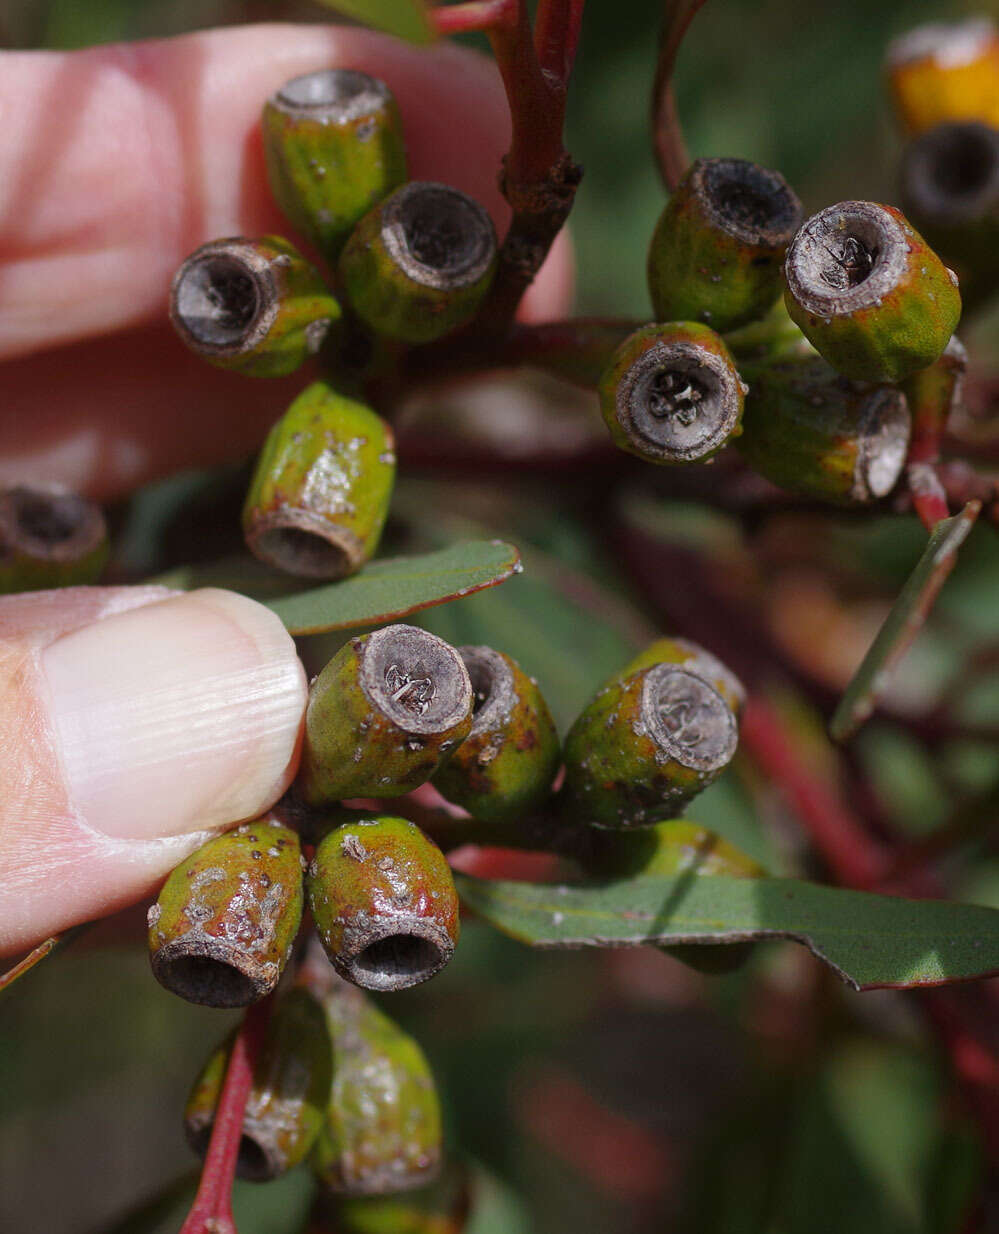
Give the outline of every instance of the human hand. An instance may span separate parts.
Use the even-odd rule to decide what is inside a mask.
[[[301,378],[253,381],[206,367],[179,344],[165,321],[171,274],[186,254],[209,238],[288,231],[268,193],[257,124],[262,100],[288,78],[323,67],[358,67],[386,80],[400,103],[414,177],[450,182],[484,202],[501,230],[507,216],[495,180],[510,129],[496,66],[450,45],[420,51],[358,29],[274,25],[243,28],[73,53],[0,53],[0,355],[4,396],[0,419],[0,485],[42,480],[105,500],[184,467],[217,464],[249,454],[303,383]],[[270,611],[230,592],[206,591],[176,596],[158,587],[69,589],[0,599],[0,954],[12,953],[72,924],[113,911],[139,898],[212,832],[265,811],[294,775],[305,694],[304,675],[289,637]],[[572,283],[567,245],[562,237],[522,307],[525,317],[544,318],[563,309]]]

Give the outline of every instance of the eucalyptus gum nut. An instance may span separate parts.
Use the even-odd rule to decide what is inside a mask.
[[[764,315],[781,296],[781,265],[787,246],[802,220],[801,202],[780,174],[743,159],[712,158],[696,160],[670,198],[657,223],[649,249],[647,270],[650,295],[658,321],[689,320],[703,322],[722,332],[740,327]]]
[[[390,797],[405,794],[428,780],[467,736],[472,726],[473,694],[467,670],[458,652],[446,642],[415,626],[395,625],[350,640],[329,662],[310,687],[301,764],[295,791],[309,806],[319,806],[359,797]]]
[[[303,904],[302,861],[298,835],[269,815],[243,825],[208,842],[174,869],[148,914],[150,960],[154,976],[163,986],[191,1002],[216,1007],[242,1007],[261,999],[275,988],[289,956],[300,923]]]
[[[302,1161],[314,1145],[324,1121],[332,1077],[332,1049],[324,1011],[318,1000],[304,989],[294,989],[276,1003],[271,1016],[262,1050],[254,1068],[252,1082],[245,1109],[236,1172],[240,1178],[261,1182],[276,1178]],[[184,1112],[185,1135],[193,1151],[204,1159],[207,1151],[233,1042],[232,1033],[210,1057],[193,1087]]]
[[[573,724],[564,746],[565,779],[562,797],[567,817],[574,822],[612,828],[642,827],[677,814],[719,775],[735,753],[738,739],[737,715],[716,688],[701,674],[673,663],[659,663],[626,676],[620,675],[602,688]]]
[[[421,1187],[432,1181],[440,1168],[442,1129],[440,1106],[431,1070],[418,1044],[359,991],[348,986],[338,988],[323,1001],[333,1050],[333,1077],[325,1120],[311,1156],[311,1167],[325,1190],[348,1195],[383,1195]]]
[[[90,501],[54,486],[20,485],[0,490],[0,595],[91,583],[99,577],[109,554],[107,526],[101,509]]]
[[[171,289],[170,316],[177,333],[190,349],[218,367],[255,377],[287,376],[319,351],[333,323],[341,317],[340,307],[317,271],[289,241],[275,235],[259,239],[231,238],[206,243],[189,256],[176,271]]]
[[[332,829],[318,845],[306,879],[310,907],[323,947],[337,972],[353,984],[375,990],[397,990],[428,980],[451,960],[460,931],[459,905],[451,871],[440,849],[414,824],[402,818],[344,810],[344,821]]]
[[[493,279],[497,263],[497,241],[492,221],[482,206],[459,190],[438,183],[411,181],[396,191],[361,219],[342,252],[338,266],[339,281],[357,316],[374,332],[400,342],[416,344],[431,342],[473,318]]]
[[[653,642],[621,671],[620,677],[625,678],[657,664],[673,664],[689,670],[709,682],[724,699],[738,720],[746,701],[745,687],[735,674],[710,652],[694,642],[681,638],[664,637]]]
[[[909,134],[919,134],[943,122],[978,120],[999,126],[999,35],[993,22],[984,16],[948,23],[935,23],[919,26],[896,38],[889,46],[885,60],[885,68],[889,91],[900,127]]]
[[[887,495],[895,487],[905,465],[911,432],[911,416],[904,396],[896,387],[874,387],[848,381],[817,357],[809,360],[783,361],[748,370],[750,385],[738,448],[754,469],[787,491],[842,505],[868,504]]]
[[[515,823],[546,801],[560,763],[561,747],[552,716],[536,682],[529,678],[512,658],[485,646],[463,646],[457,650],[467,668],[475,698],[471,731],[455,752],[433,778],[434,787],[448,800],[463,807],[476,818],[493,823]]]
[[[896,208],[869,202],[849,201],[828,208],[806,220],[789,247],[785,264],[787,310],[817,351],[841,374],[856,381],[896,382],[933,363],[944,350],[961,316],[961,300],[956,277]]]
[[[274,566],[300,576],[316,578],[338,578],[355,572],[374,554],[387,516],[396,470],[394,436],[388,424],[363,403],[347,398],[320,380],[305,389],[273,427],[260,454],[244,506],[243,527],[247,543],[256,556]]]
[[[647,325],[631,334],[615,352],[598,385],[601,410],[615,446],[655,464],[683,463],[707,459],[739,432],[745,388],[723,339],[708,327],[695,322]]]
[[[376,204],[407,179],[407,163],[402,127],[396,104],[385,83],[356,70],[332,69],[299,76],[286,83],[265,104],[262,119],[263,142],[270,186],[279,207],[300,232],[314,242],[329,262],[335,262],[354,226]]]
[[[474,1189],[466,1169],[447,1162],[439,1177],[431,1183],[400,1194],[385,1196],[320,1196],[315,1217],[316,1223],[310,1230],[327,1234],[462,1234],[468,1225],[474,1204]]]

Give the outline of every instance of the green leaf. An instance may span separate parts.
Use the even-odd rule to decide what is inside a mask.
[[[482,880],[455,875],[464,902],[497,928],[519,940],[539,948],[634,946],[645,944],[720,943],[781,939],[802,943],[856,990],[936,985],[999,973],[999,912],[993,909],[934,900],[917,901],[833,888],[798,880],[774,878],[736,879],[721,876],[695,877],[688,871],[674,877],[645,877],[581,886],[557,886]]]
[[[521,570],[519,552],[514,546],[499,540],[462,542],[426,555],[386,559],[369,564],[359,575],[329,585],[265,602],[294,635],[313,634],[335,629],[346,629],[394,620],[419,610],[438,605],[497,585]]]
[[[937,524],[918,563],[903,588],[859,668],[849,683],[830,724],[830,733],[834,739],[842,741],[855,733],[873,711],[884,691],[894,670],[922,626],[944,582],[956,563],[958,550],[973,526],[980,509],[980,502],[969,502],[960,514]]]
[[[0,974],[0,994],[33,970],[39,964],[71,942],[89,927],[89,922],[66,930],[45,940],[34,948],[30,953],[8,970]]]
[[[414,43],[425,44],[435,40],[436,34],[428,14],[428,6],[421,0],[319,0],[322,4],[366,25]]]

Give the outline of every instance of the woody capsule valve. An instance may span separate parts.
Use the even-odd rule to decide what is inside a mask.
[[[265,104],[262,121],[265,157],[272,193],[286,216],[302,234],[314,242],[329,262],[335,262],[354,226],[373,206],[405,181],[407,172],[402,125],[394,99],[385,83],[357,70],[332,69],[295,77],[280,88]]]
[[[109,547],[107,527],[102,511],[93,502],[57,487],[18,485],[0,490],[0,595],[91,583],[98,578],[108,557]]]

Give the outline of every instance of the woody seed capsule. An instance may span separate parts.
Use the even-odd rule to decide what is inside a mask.
[[[779,298],[782,290],[781,267],[787,245],[802,221],[802,209],[799,200],[781,175],[744,159],[697,159],[672,195],[654,230],[648,257],[648,283],[657,321],[700,321],[723,333],[763,316]]]
[[[338,986],[324,1001],[333,1054],[333,1077],[325,1121],[311,1157],[312,1169],[323,1188],[345,1195],[385,1195],[425,1185],[434,1179],[440,1166],[442,1130],[439,1101],[430,1069],[419,1045],[380,1010],[360,991],[349,986]]]
[[[309,805],[322,805],[357,797],[389,797],[404,794],[428,780],[471,729],[473,697],[468,673],[458,652],[444,641],[414,626],[394,625],[351,640],[331,660],[310,687],[302,760],[296,789]]]
[[[738,448],[754,469],[787,491],[839,504],[867,504],[888,495],[898,481],[905,463],[911,430],[911,418],[904,394],[894,387],[873,387],[848,381],[818,358],[777,362],[746,370],[750,385]]]
[[[688,670],[709,682],[728,704],[738,720],[746,701],[746,691],[738,677],[714,655],[696,643],[685,639],[664,637],[653,642],[621,671],[619,677],[628,677],[635,673],[659,664],[672,664]]]
[[[265,105],[262,122],[265,155],[272,193],[286,216],[301,233],[313,241],[328,261],[334,262],[356,223],[379,201],[406,180],[406,156],[401,123],[395,102],[385,83],[356,70],[334,69],[299,76],[286,83]]]
[[[240,238],[218,240],[202,246],[187,258],[174,277],[169,311],[175,328],[189,348],[216,366],[257,377],[277,377],[289,374],[319,350],[331,326],[340,316],[340,308],[318,273],[287,240],[270,236],[255,240]]]
[[[309,903],[319,936],[332,965],[346,980],[371,990],[397,990],[425,981],[450,962],[459,934],[459,904],[450,869],[440,849],[414,824],[404,819],[355,811],[341,811],[341,821],[318,845],[306,879]]]
[[[934,362],[945,348],[961,315],[961,301],[956,278],[898,210],[877,203],[850,201],[827,208],[806,221],[789,246],[785,265],[787,310],[812,344],[837,371],[854,381],[895,382]]]
[[[252,1084],[245,1108],[236,1170],[240,1178],[261,1182],[276,1178],[302,1161],[315,1142],[324,1120],[332,1076],[332,1049],[322,1004],[304,989],[294,989],[276,1003],[270,1018],[263,1047],[254,1067]],[[232,1046],[231,1035],[210,1057],[194,1085],[183,1114],[185,1133],[192,1150],[203,1158],[207,1151]]]
[[[478,1178],[470,1177],[470,1171],[460,1163],[448,1160],[439,1177],[429,1183],[405,1192],[390,1195],[352,1196],[320,1193],[315,1206],[312,1221],[305,1234],[406,1234],[462,1234],[470,1225],[475,1207]]]
[[[661,464],[690,462],[709,458],[739,431],[745,388],[725,343],[713,330],[694,321],[646,326],[630,335],[617,349],[598,386],[602,414],[616,446],[650,462]]]
[[[474,695],[473,720],[470,733],[432,780],[443,796],[483,821],[496,823],[515,822],[543,803],[548,795],[560,762],[560,744],[553,719],[536,682],[528,678],[513,659],[486,646],[465,646],[457,649],[468,671]]]
[[[306,388],[273,427],[260,454],[243,510],[243,527],[248,546],[263,561],[297,575],[316,578],[339,578],[358,570],[375,552],[387,515],[395,476],[394,438],[390,426],[366,405],[344,396],[320,380]]]
[[[106,522],[99,507],[84,498],[51,486],[18,486],[0,490],[0,595],[91,583],[98,578],[108,556],[109,547]]]
[[[191,1002],[217,1007],[240,1007],[257,1001],[275,989],[299,927],[303,903],[301,853],[297,835],[270,816],[243,825],[207,843],[173,870],[148,915],[150,960],[154,976],[163,986]]]
[[[363,218],[352,234],[341,255],[337,273],[354,312],[377,334],[411,344],[428,343],[472,319],[490,286],[497,264],[497,238],[489,215],[477,202],[454,188],[435,183],[412,181],[400,188]]]
[[[575,821],[613,828],[645,826],[678,813],[718,776],[733,756],[738,742],[737,716],[725,698],[705,676],[690,667],[667,661],[614,677],[598,693],[573,724],[564,746],[565,779],[564,798],[568,816]]]
[[[890,93],[901,129],[911,134],[920,134],[941,123],[967,120],[999,125],[999,35],[991,19],[978,17],[951,23],[933,23],[914,28],[893,41],[887,51],[885,65]]]

